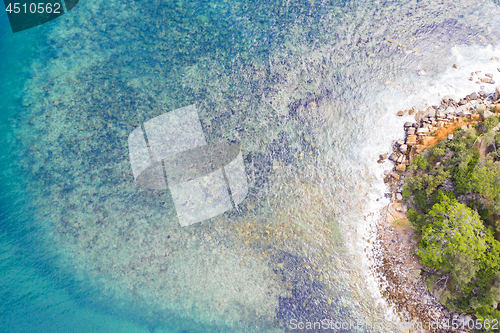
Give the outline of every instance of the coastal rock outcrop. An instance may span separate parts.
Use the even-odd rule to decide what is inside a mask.
[[[438,144],[443,139],[452,140],[457,129],[468,130],[475,123],[480,122],[496,113],[500,113],[500,87],[496,87],[494,94],[487,94],[482,91],[468,95],[458,101],[445,96],[440,105],[417,111],[414,118],[415,122],[404,123],[405,138],[394,143],[388,159],[394,163],[393,170],[385,172],[384,179],[389,191],[385,196],[391,199],[391,203],[382,213],[383,218],[376,227],[376,239],[373,251],[374,266],[373,273],[383,282],[380,286],[382,294],[389,304],[395,307],[403,321],[421,323],[424,332],[470,332],[466,329],[452,330],[450,325],[453,321],[463,323],[465,327],[473,318],[464,314],[450,313],[428,289],[420,274],[423,267],[413,255],[417,247],[413,231],[405,214],[407,209],[403,201],[402,189],[408,165],[427,147]],[[453,183],[442,183],[443,189],[452,190]],[[379,159],[381,164],[386,160]]]

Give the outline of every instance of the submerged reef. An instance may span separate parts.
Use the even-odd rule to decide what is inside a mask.
[[[88,295],[87,303],[100,310],[131,318],[154,329],[164,327],[193,332],[284,331],[292,317],[310,321],[325,318],[384,322],[380,332],[396,330],[393,324],[383,318],[384,309],[377,306],[366,284],[367,276],[356,243],[360,222],[376,177],[360,147],[365,147],[377,125],[376,115],[365,112],[361,105],[373,110],[368,97],[386,89],[384,81],[407,75],[408,67],[422,60],[429,73],[440,71],[434,59],[449,52],[452,43],[476,44],[477,35],[485,36],[485,44],[498,40],[498,28],[489,32],[477,10],[490,12],[488,5],[469,3],[466,12],[451,1],[354,3],[283,1],[203,2],[87,0],[43,30],[43,47],[22,95],[23,110],[15,121],[16,156],[26,183],[24,187],[38,207],[33,219],[42,234],[38,247],[53,255],[55,269],[75,282],[74,294]],[[250,192],[240,206],[214,218],[185,228],[180,227],[169,190],[145,190],[135,185],[126,138],[137,126],[166,112],[195,104],[207,142],[240,142]]]

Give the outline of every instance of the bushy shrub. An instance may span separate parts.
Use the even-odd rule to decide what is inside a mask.
[[[433,292],[435,281],[435,275],[430,275],[425,281],[426,286],[429,291],[432,292]]]
[[[402,194],[405,200],[407,201],[409,198],[411,194],[410,190],[409,189],[405,187],[402,192]]]
[[[480,163],[478,163],[470,174],[468,181],[470,182],[470,187],[474,192],[479,194],[491,201],[495,199],[500,193],[500,162],[494,162],[491,160],[487,160]]]
[[[419,213],[416,209],[412,207],[407,212],[407,216],[411,223],[414,229],[418,231],[419,232],[428,224],[427,220],[426,215]]]
[[[456,187],[457,194],[465,194],[471,191],[472,187],[471,180],[473,171],[479,159],[479,155],[476,151],[474,154],[465,154],[460,158],[462,159],[455,161],[459,164],[453,169],[453,181]]]
[[[494,136],[495,146],[496,144],[497,149],[500,149],[500,132],[496,132]]]
[[[413,164],[417,166],[418,168],[419,169],[424,171],[428,169],[429,165],[429,164],[425,158],[421,155],[419,155],[415,157],[413,161]]]
[[[446,143],[447,142],[443,141],[441,143],[432,147],[431,146],[430,152],[431,150],[431,156],[433,159],[437,159],[438,158],[445,155],[447,151]]]
[[[499,120],[498,117],[494,116],[490,116],[484,120],[482,124],[486,129],[487,132],[499,124]]]
[[[406,178],[403,193],[405,200],[412,198],[407,215],[413,227],[421,236],[418,253],[421,262],[435,269],[438,275],[427,278],[426,283],[429,290],[435,288],[436,296],[452,311],[473,313],[479,318],[500,319],[500,311],[492,307],[493,302],[500,302],[500,242],[494,238],[496,232],[500,232],[500,224],[497,220],[500,215],[500,161],[496,162],[497,154],[490,153],[486,159],[480,159],[479,150],[474,145],[478,137],[475,130],[456,131],[453,140],[445,140],[438,145],[427,149],[414,159]],[[500,133],[489,132],[482,136],[483,144],[494,144],[500,150]],[[482,126],[486,129],[491,129],[499,123],[498,117],[490,117]],[[455,195],[474,194],[465,203],[457,202]],[[454,184],[441,187],[445,180]],[[440,166],[432,168],[438,158],[440,162]],[[443,190],[451,188],[454,192]],[[451,150],[452,154],[446,154]]]
[[[465,312],[474,312],[479,315],[489,315],[488,305],[500,298],[500,280],[496,283],[500,276],[500,243],[494,239],[492,231],[484,226],[477,212],[453,199],[443,196],[444,200],[434,205],[427,215],[427,224],[422,229],[422,238],[418,245],[419,249],[417,253],[423,263],[437,270],[451,279],[456,287],[451,290],[441,292],[442,296],[446,294],[442,299],[446,304]],[[442,287],[448,290],[448,285]]]

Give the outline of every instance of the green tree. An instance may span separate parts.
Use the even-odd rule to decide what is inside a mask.
[[[479,268],[479,261],[484,258],[485,252],[489,247],[487,241],[488,234],[477,213],[466,206],[453,199],[448,199],[434,205],[427,215],[434,221],[422,229],[422,238],[419,244],[419,249],[417,252],[423,263],[433,268],[452,273],[460,280],[462,285],[470,282],[475,273]],[[462,263],[466,267],[465,272],[460,272],[456,271]]]
[[[470,186],[473,191],[485,197],[489,200],[494,200],[500,192],[500,162],[495,162],[490,159],[487,160],[481,160],[475,167],[473,171],[470,176]]]
[[[430,148],[431,156],[434,160],[438,159],[440,157],[445,155],[447,151],[446,143],[447,142],[443,140],[437,145],[433,146]]]
[[[456,156],[460,158],[457,166],[453,170],[453,180],[456,186],[457,193],[461,194],[465,194],[472,191],[471,179],[473,171],[475,167],[479,160],[479,154],[476,150],[471,154],[464,154],[460,156]]]
[[[499,120],[498,117],[492,116],[490,116],[483,121],[482,126],[484,126],[486,131],[490,131],[491,129],[499,124]]]

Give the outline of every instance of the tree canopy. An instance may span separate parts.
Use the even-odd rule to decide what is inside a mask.
[[[411,166],[407,169],[403,194],[409,207],[407,215],[420,236],[417,253],[421,262],[429,267],[427,285],[450,310],[473,313],[479,318],[500,319],[500,241],[500,163],[500,154],[495,145],[500,142],[500,137],[494,133],[482,133],[489,147],[486,158],[481,158],[476,143],[481,139],[477,130],[459,131],[452,140],[444,140],[436,146],[427,149],[415,158]],[[477,125],[478,130],[489,131],[499,120],[490,120],[484,125]]]

